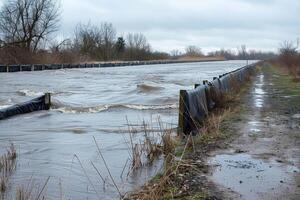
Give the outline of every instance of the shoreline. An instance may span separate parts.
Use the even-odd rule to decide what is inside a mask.
[[[168,60],[160,60],[138,61],[119,61],[97,62],[90,62],[74,64],[26,64],[10,65],[6,65],[0,64],[0,73],[20,72],[27,71],[34,71],[53,70],[66,69],[87,68],[98,68],[119,67],[135,66],[146,65],[169,64],[185,63],[206,62],[226,61],[225,59],[213,58],[207,58],[203,59],[196,59]]]
[[[299,100],[300,94],[300,87],[298,83],[290,81],[292,76],[285,74],[282,70],[269,65],[260,66],[260,70],[254,77],[231,102],[227,105],[229,109],[221,110],[208,117],[208,121],[219,119],[219,128],[212,131],[208,135],[198,136],[193,136],[192,142],[185,151],[185,146],[190,142],[188,138],[177,148],[182,149],[173,153],[177,158],[176,165],[182,165],[174,175],[165,184],[161,184],[161,180],[166,176],[166,168],[161,174],[159,179],[154,178],[139,189],[130,193],[128,199],[212,199],[251,199],[253,195],[262,199],[277,197],[296,199],[300,197],[300,192],[296,182],[300,180],[299,173],[299,137],[297,133],[300,127],[296,125],[300,108]],[[293,101],[295,108],[289,112],[289,105]],[[260,90],[255,87],[263,87],[265,93],[258,94]],[[264,98],[264,104],[254,104],[261,101],[256,98]],[[232,178],[228,179],[227,174],[233,170]],[[265,77],[265,83],[260,83],[263,76]],[[265,183],[260,187],[254,187],[260,183]],[[234,176],[239,173],[246,174],[242,176]],[[270,99],[274,95],[279,96],[275,99]],[[279,95],[272,90],[281,91]],[[284,122],[289,118],[291,124]],[[276,172],[278,176],[270,176]],[[256,119],[256,123],[251,122]],[[161,186],[158,190],[157,185]]]

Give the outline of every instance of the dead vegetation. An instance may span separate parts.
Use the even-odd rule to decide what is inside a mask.
[[[204,164],[202,154],[217,147],[220,140],[230,137],[230,133],[225,131],[224,121],[234,114],[237,111],[233,108],[240,96],[238,95],[233,96],[223,97],[227,102],[227,106],[219,108],[207,116],[202,125],[198,130],[198,135],[191,135],[187,136],[180,145],[171,144],[174,151],[170,151],[168,155],[165,159],[165,162],[163,172],[156,177],[139,190],[135,191],[129,199],[155,200],[162,199],[180,199],[187,196],[191,197],[191,199],[203,199],[209,195],[205,189],[200,189],[201,185],[197,188],[192,189],[184,182],[195,178],[192,176],[199,176],[199,174],[207,173],[207,166]]]
[[[166,132],[165,130],[161,136],[162,150],[162,151],[164,155],[168,155],[174,152],[176,147],[178,143],[177,139],[172,136],[172,134],[170,130],[166,130]]]
[[[9,184],[9,180],[16,168],[17,156],[17,152],[15,147],[13,143],[11,143],[4,154],[0,157],[0,193],[2,197],[5,197],[5,193],[7,192]],[[15,200],[31,200],[33,199],[38,200],[45,199],[44,195],[43,194],[49,181],[50,177],[47,178],[44,184],[40,186],[36,185],[31,176],[29,183],[25,185],[19,186],[17,186],[15,194]]]
[[[147,200],[168,199],[172,199],[180,195],[184,191],[177,190],[178,186],[178,178],[183,178],[185,172],[197,170],[197,163],[191,160],[183,158],[188,150],[190,137],[186,140],[183,151],[180,158],[176,157],[174,152],[172,155],[171,153],[167,155],[165,159],[164,168],[161,173],[158,174],[151,180],[138,190],[128,195],[125,199],[134,199]]]
[[[7,190],[9,179],[12,173],[15,169],[16,167],[16,163],[17,153],[14,145],[11,143],[5,154],[3,154],[0,158],[0,193],[4,193]]]
[[[45,198],[44,193],[46,189],[48,183],[50,179],[50,175],[42,185],[37,185],[33,179],[32,177],[31,177],[29,182],[26,185],[18,186],[16,190],[15,196],[15,200],[33,200],[31,199],[38,200],[44,200]]]
[[[277,59],[270,60],[273,65],[275,65],[279,66],[289,72],[289,74],[293,76],[295,82],[299,82],[300,80],[300,55],[299,50],[300,40],[298,39],[295,45],[292,41],[286,41],[282,42],[279,49],[279,53],[280,53]]]
[[[128,195],[127,199],[151,200],[168,199],[180,199],[187,196],[191,197],[191,199],[202,199],[208,195],[205,190],[199,189],[203,186],[200,185],[194,188],[191,188],[186,182],[202,174],[207,172],[207,168],[204,164],[201,157],[203,150],[207,151],[211,146],[215,147],[215,143],[220,139],[224,139],[224,133],[221,127],[223,122],[228,116],[232,114],[232,109],[223,109],[208,116],[204,124],[206,124],[199,129],[199,134],[195,136],[190,135],[186,137],[181,145],[177,146],[173,143],[169,145],[169,142],[166,142],[167,149],[172,149],[176,151],[169,151],[165,158],[163,170],[151,180],[138,190]],[[171,140],[167,134],[166,138],[168,137],[167,141]]]
[[[129,141],[124,140],[128,145],[129,150],[130,154],[130,169],[127,175],[129,175],[143,166],[148,164],[152,164],[154,160],[158,159],[161,155],[168,156],[169,154],[174,152],[176,146],[177,140],[172,134],[173,129],[168,128],[164,126],[160,118],[158,118],[157,121],[158,127],[156,127],[151,123],[147,124],[144,120],[141,126],[143,134],[143,142],[134,143],[133,138],[137,131],[134,127],[131,126],[127,120],[129,136]]]
[[[141,167],[142,165],[142,157],[141,159],[142,153],[142,147],[141,149],[140,144],[134,144],[133,139],[133,134],[137,133],[135,132],[137,131],[133,128],[129,126],[128,125],[128,129],[130,140],[129,138],[130,143],[130,147],[129,148],[131,153],[130,160],[131,160],[130,171],[127,173],[129,174],[134,171]],[[128,124],[128,119],[127,122]]]
[[[162,136],[162,141],[164,141],[164,148],[173,150],[167,152],[165,159],[164,169],[141,188],[127,195],[127,199],[151,200],[170,199],[220,199],[216,194],[211,194],[206,187],[204,182],[200,177],[208,171],[204,159],[207,152],[219,147],[222,143],[224,146],[224,139],[230,138],[231,134],[228,130],[228,124],[226,124],[226,120],[234,115],[237,111],[239,101],[242,94],[247,90],[248,86],[241,87],[237,80],[231,80],[234,87],[234,92],[226,93],[217,93],[216,90],[211,90],[210,96],[217,104],[215,109],[210,112],[203,122],[198,126],[196,135],[187,135],[183,140],[182,145],[176,145],[172,141],[169,145],[169,141],[173,138],[170,134]],[[251,79],[250,75],[247,79]]]
[[[149,163],[152,163],[155,159],[161,155],[162,151],[161,145],[154,142],[149,138],[146,138],[144,144],[145,153]]]

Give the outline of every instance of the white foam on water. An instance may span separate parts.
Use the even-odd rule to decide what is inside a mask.
[[[125,109],[144,110],[160,110],[173,109],[177,109],[178,107],[178,105],[177,104],[157,105],[149,105],[129,104],[123,104],[125,105],[119,104],[106,104],[108,105],[103,105],[88,107],[63,106],[58,106],[54,105],[53,108],[63,113],[97,113],[105,111],[112,109]]]
[[[44,94],[44,92],[38,92],[26,89],[23,89],[16,92],[22,96],[40,96]]]
[[[0,109],[4,109],[11,106],[12,105],[0,105]]]

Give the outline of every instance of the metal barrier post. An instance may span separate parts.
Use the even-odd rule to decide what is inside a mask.
[[[178,127],[178,135],[183,134],[185,130],[185,121],[184,117],[185,112],[186,104],[185,100],[187,95],[187,91],[185,90],[180,90],[179,103],[179,110]]]
[[[51,105],[51,94],[49,93],[45,93],[45,104],[46,110],[49,110]]]

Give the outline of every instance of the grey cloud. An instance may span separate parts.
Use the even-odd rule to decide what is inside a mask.
[[[182,49],[186,46],[192,44],[198,45],[204,49],[211,49],[220,47],[233,48],[240,44],[245,44],[252,48],[268,50],[276,50],[279,43],[283,40],[293,40],[300,36],[300,26],[299,20],[300,0],[294,0],[201,0],[92,0],[62,0],[62,16],[61,35],[71,36],[76,25],[79,22],[85,23],[90,21],[94,24],[99,24],[104,21],[112,22],[120,35],[129,32],[141,32],[145,34],[151,43],[154,49],[169,51],[175,48]]]

